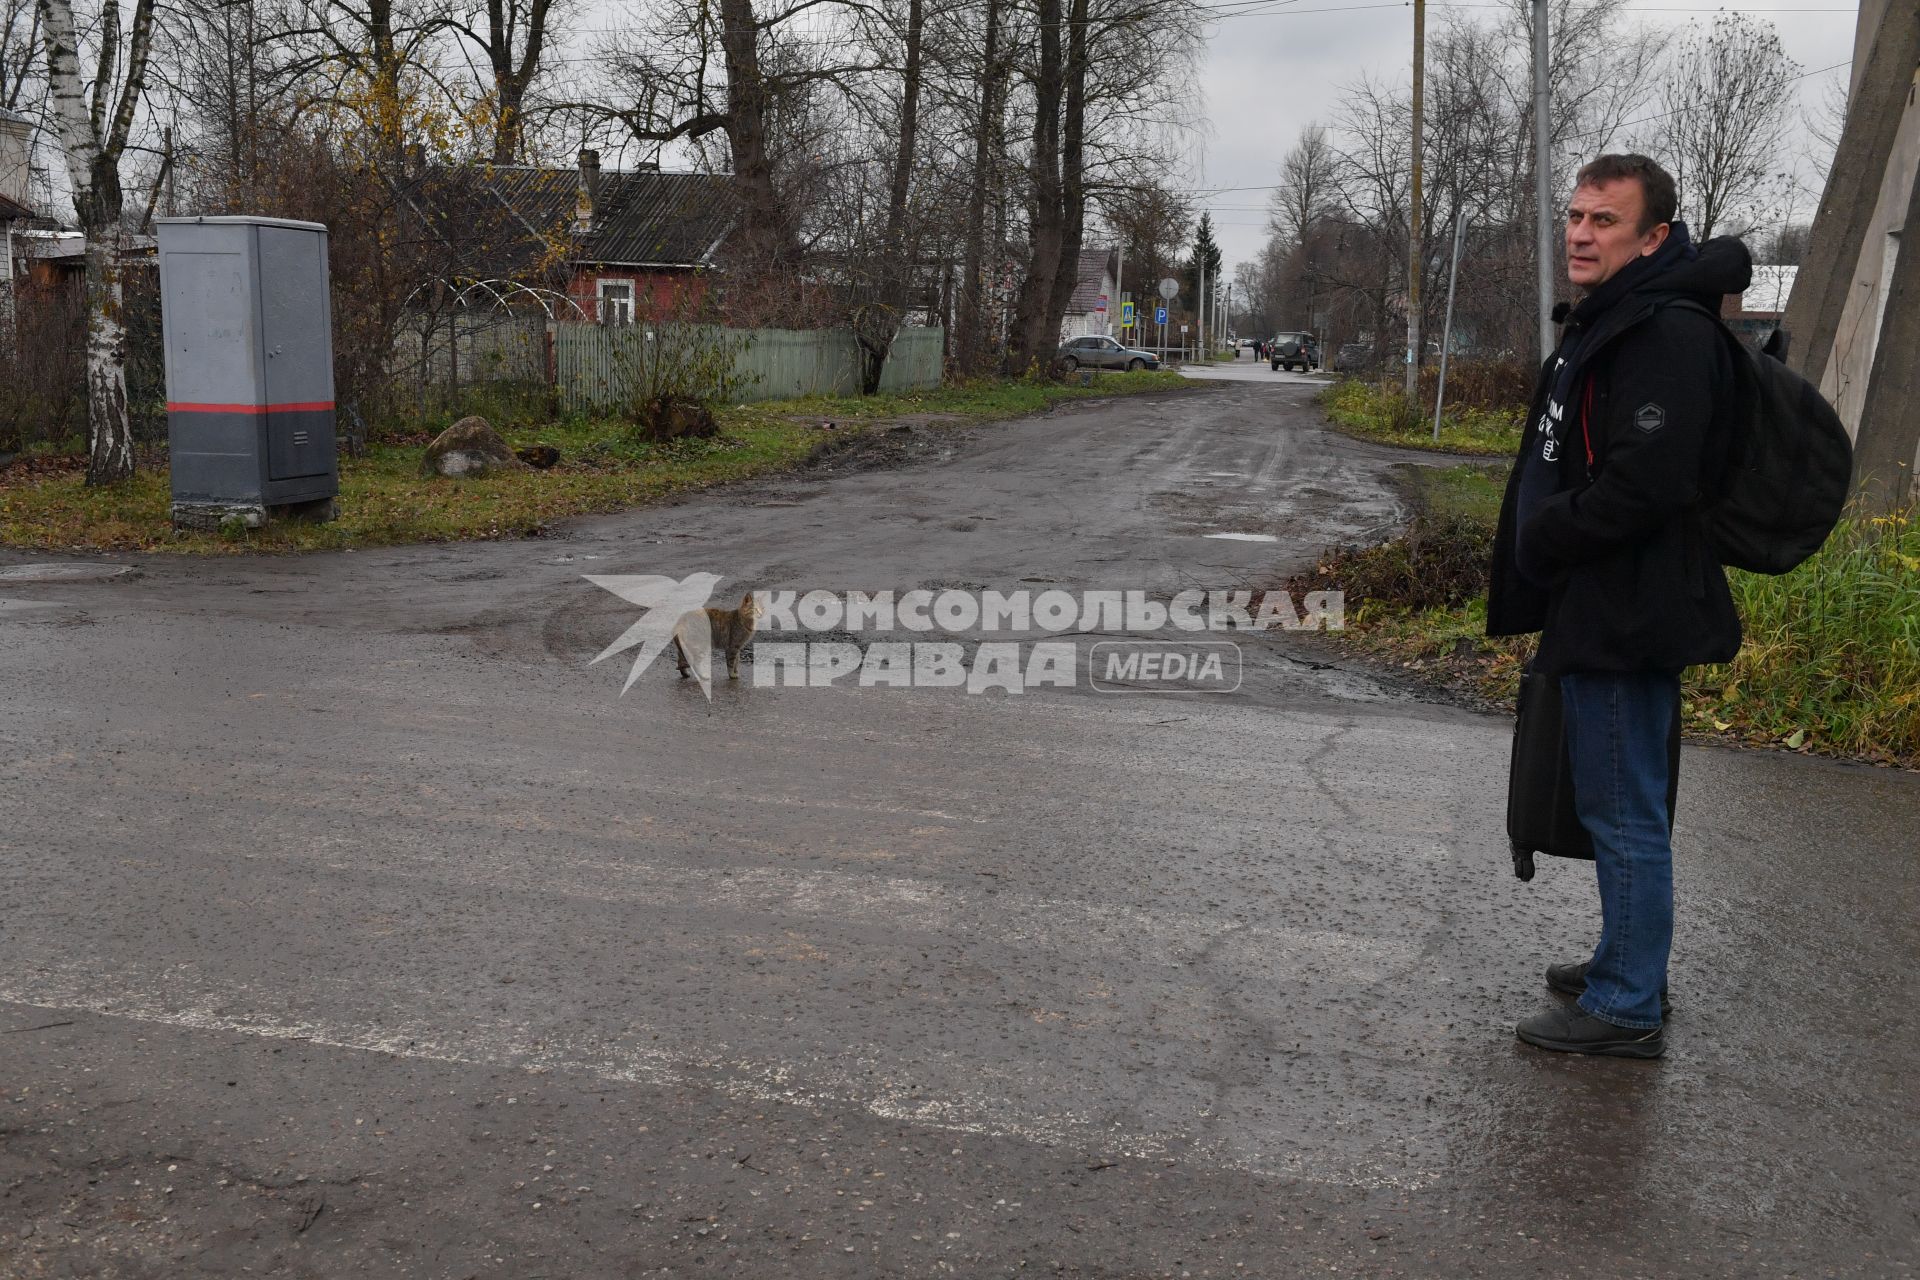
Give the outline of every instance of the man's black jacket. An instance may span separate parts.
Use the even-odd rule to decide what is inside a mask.
[[[1539,506],[1522,531],[1515,528],[1520,477],[1535,449],[1556,371],[1551,357],[1543,368],[1499,519],[1493,554],[1486,631],[1493,636],[1543,631],[1535,669],[1543,672],[1671,670],[1733,658],[1742,634],[1723,570],[1705,540],[1698,509],[1701,496],[1717,493],[1725,475],[1730,427],[1724,413],[1734,402],[1732,353],[1714,321],[1688,308],[1662,305],[1687,298],[1717,313],[1723,294],[1743,292],[1751,279],[1751,260],[1740,241],[1723,237],[1701,244],[1697,257],[1654,275],[1594,316],[1575,308],[1567,323],[1585,327],[1559,437],[1558,492]],[[1526,544],[1528,567],[1544,587],[1520,572],[1515,559],[1516,531]]]

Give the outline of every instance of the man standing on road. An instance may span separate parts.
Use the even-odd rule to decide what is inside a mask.
[[[1732,659],[1742,636],[1725,577],[1703,533],[1697,504],[1720,487],[1727,461],[1728,425],[1715,419],[1732,401],[1732,357],[1713,319],[1674,301],[1697,301],[1717,313],[1723,294],[1742,292],[1751,279],[1751,259],[1738,239],[1716,239],[1696,248],[1676,215],[1676,184],[1655,161],[1640,155],[1603,155],[1579,171],[1565,231],[1569,279],[1585,296],[1566,316],[1562,343],[1542,371],[1498,522],[1488,606],[1489,635],[1542,634],[1533,669],[1559,681],[1577,813],[1594,846],[1602,919],[1599,941],[1589,961],[1548,966],[1548,987],[1579,999],[1520,1021],[1516,1034],[1531,1045],[1568,1052],[1651,1058],[1664,1051],[1667,964],[1673,929],[1669,736],[1679,712],[1679,674],[1686,666]]]

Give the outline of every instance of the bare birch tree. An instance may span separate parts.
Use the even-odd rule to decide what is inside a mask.
[[[85,277],[89,448],[87,484],[100,485],[127,478],[135,468],[126,393],[126,334],[122,306],[121,266],[123,197],[120,168],[145,86],[154,29],[155,0],[138,0],[123,41],[117,0],[109,0],[102,12],[90,101],[79,67],[79,44],[70,0],[37,0],[46,53],[52,117],[67,164],[79,226],[86,237]]]
[[[1773,26],[1735,12],[1717,15],[1708,29],[1695,28],[1681,45],[1666,75],[1662,99],[1670,118],[1662,120],[1647,145],[1670,160],[1679,189],[1682,210],[1698,240],[1720,233],[1745,234],[1754,223],[1752,208],[1778,161],[1796,65],[1786,55]]]
[[[1317,123],[1309,122],[1302,130],[1299,139],[1283,158],[1280,168],[1280,180],[1269,200],[1269,233],[1297,247],[1306,239],[1314,222],[1324,216],[1332,204],[1337,156],[1325,129]]]

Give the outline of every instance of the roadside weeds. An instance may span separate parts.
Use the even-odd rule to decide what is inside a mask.
[[[1445,406],[1439,440],[1434,440],[1431,390],[1421,401],[1410,401],[1400,389],[1362,379],[1344,378],[1320,394],[1320,403],[1333,427],[1357,438],[1421,451],[1509,458],[1518,450],[1524,410],[1477,405],[1466,399],[1452,403],[1453,382],[1449,383],[1450,402]]]

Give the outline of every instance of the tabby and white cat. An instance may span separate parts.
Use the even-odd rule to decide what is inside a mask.
[[[738,655],[753,636],[757,620],[764,612],[764,606],[748,591],[735,609],[708,607],[685,614],[676,626],[673,640],[680,677],[685,678],[690,674],[690,665],[686,647],[682,643],[683,634],[697,647],[698,628],[704,623],[709,633],[711,651],[725,651],[729,679],[738,679]]]

